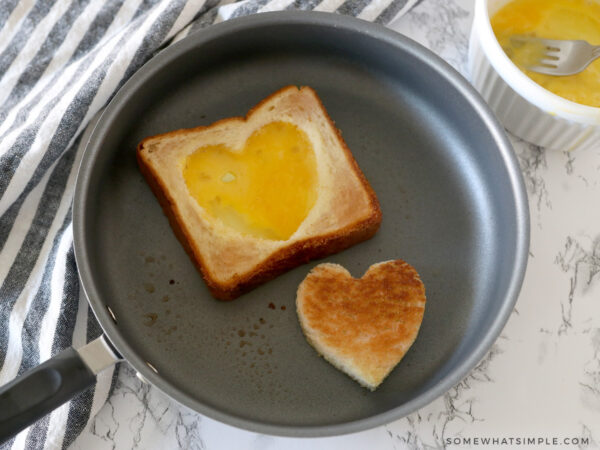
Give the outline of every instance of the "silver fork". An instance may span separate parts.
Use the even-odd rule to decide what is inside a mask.
[[[517,35],[511,37],[512,43],[516,45],[533,44],[543,47],[543,55],[539,60],[525,68],[535,72],[551,75],[562,76],[572,75],[583,71],[591,62],[600,57],[600,46],[594,46],[583,40],[561,40],[545,39],[527,36]]]

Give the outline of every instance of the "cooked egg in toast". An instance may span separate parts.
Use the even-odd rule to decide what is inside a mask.
[[[253,108],[246,116],[223,119],[209,126],[178,130],[144,139],[138,146],[137,156],[140,169],[163,208],[175,233],[203,276],[214,297],[223,300],[233,299],[257,285],[307,261],[337,252],[373,236],[380,224],[381,212],[376,196],[314,90],[308,87],[289,86],[277,91]]]

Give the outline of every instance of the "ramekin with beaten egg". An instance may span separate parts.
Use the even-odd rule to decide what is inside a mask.
[[[600,0],[475,0],[475,12],[469,47],[469,69],[471,81],[494,111],[498,118],[510,132],[534,144],[558,150],[580,150],[600,147],[600,60],[596,61],[581,73],[566,77],[556,77],[534,73],[523,68],[523,55],[511,42],[511,35],[524,35],[553,39],[583,39],[595,45],[600,45]]]

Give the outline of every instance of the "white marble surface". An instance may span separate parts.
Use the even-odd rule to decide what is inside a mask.
[[[525,177],[531,210],[531,242],[529,262],[522,291],[510,320],[490,352],[471,374],[445,395],[412,415],[381,427],[351,435],[330,438],[298,439],[266,436],[233,428],[197,414],[177,404],[155,389],[140,382],[131,368],[123,363],[113,395],[73,446],[77,449],[169,449],[173,448],[196,449],[392,449],[441,447],[462,438],[481,438],[506,438],[504,448],[515,448],[519,438],[536,438],[536,446],[523,445],[518,448],[564,447],[566,439],[588,440],[587,448],[600,448],[600,149],[584,153],[551,152],[511,138]],[[425,45],[466,75],[466,56],[473,0],[423,0],[416,8],[391,26]],[[489,447],[479,440],[477,448]],[[462,443],[454,448],[471,446]],[[567,448],[582,447],[571,444]]]

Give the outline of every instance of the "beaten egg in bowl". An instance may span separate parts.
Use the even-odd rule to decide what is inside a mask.
[[[584,105],[600,107],[600,59],[592,63],[583,71],[577,74],[568,76],[553,76],[538,73],[524,69],[538,58],[544,49],[530,45],[518,45],[511,38],[516,35],[524,35],[552,39],[583,39],[594,45],[600,45],[600,1],[596,0],[514,0],[501,7],[490,19],[495,36],[507,55],[525,74],[542,87],[568,100]]]

